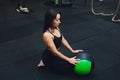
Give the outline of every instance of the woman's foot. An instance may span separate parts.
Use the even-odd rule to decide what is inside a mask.
[[[44,67],[45,66],[42,60],[41,60],[39,64],[38,63],[37,67]]]

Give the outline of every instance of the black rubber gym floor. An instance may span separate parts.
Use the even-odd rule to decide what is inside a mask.
[[[62,16],[60,28],[62,29],[64,35],[68,41],[74,49],[82,49],[88,52],[94,56],[95,60],[95,67],[92,74],[88,76],[84,77],[82,77],[70,74],[58,74],[37,68],[37,63],[38,65],[43,50],[45,46],[42,40],[42,31],[44,14],[45,12],[50,6],[46,5],[43,4],[45,4],[47,0],[28,0],[28,2],[26,2],[26,6],[27,6],[33,11],[29,14],[20,14],[15,11],[16,5],[16,1],[14,0],[1,0],[0,3],[0,57],[0,80],[120,80],[120,25],[119,23],[115,23],[111,21],[112,16],[107,17],[103,16],[97,16],[93,15],[90,9],[90,0],[87,1],[87,5],[85,5],[83,0],[81,0],[77,3],[75,4],[71,7],[54,7],[62,12]],[[99,2],[98,0],[94,0],[95,2],[95,10],[98,11],[113,12],[116,8],[118,1],[108,0],[104,0],[104,2]],[[62,46],[62,47],[61,51],[67,55],[72,54]]]

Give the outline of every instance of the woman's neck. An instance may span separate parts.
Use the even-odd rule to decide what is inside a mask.
[[[57,27],[53,27],[48,29],[52,32],[56,31],[54,30],[58,28]]]

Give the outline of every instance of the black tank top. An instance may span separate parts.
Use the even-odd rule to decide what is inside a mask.
[[[48,30],[54,36],[54,39],[53,41],[57,49],[60,48],[61,45],[61,41],[62,41],[62,34],[60,35],[60,37],[55,36],[54,34]],[[58,31],[61,31],[57,29]],[[60,32],[61,33],[61,32]]]

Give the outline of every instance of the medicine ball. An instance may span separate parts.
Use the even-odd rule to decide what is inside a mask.
[[[79,75],[83,75],[81,76],[90,74],[93,69],[94,65],[94,60],[93,56],[89,53],[85,52],[80,53],[76,54],[76,56],[79,60],[80,59],[78,64],[76,64],[74,68],[74,72]]]

